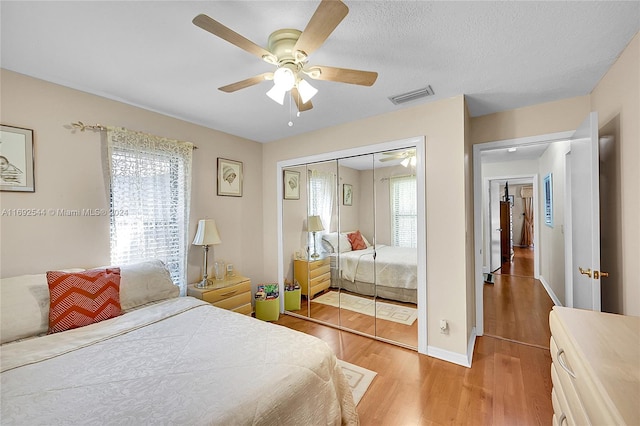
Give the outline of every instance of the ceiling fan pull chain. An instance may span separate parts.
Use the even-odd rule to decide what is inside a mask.
[[[292,99],[290,95],[289,98],[289,117],[290,119],[287,126],[292,127],[294,123],[293,124],[292,117]]]

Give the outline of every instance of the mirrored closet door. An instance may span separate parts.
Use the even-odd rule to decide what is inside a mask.
[[[417,264],[416,243],[418,238],[417,227],[415,149],[409,147],[398,150],[343,157],[333,160],[286,167],[283,172],[285,189],[282,212],[282,234],[285,283],[293,283],[300,287],[301,301],[300,306],[285,306],[285,310],[293,314],[341,328],[413,348],[418,347],[417,292]],[[287,197],[287,176],[299,177],[300,186],[299,198]]]

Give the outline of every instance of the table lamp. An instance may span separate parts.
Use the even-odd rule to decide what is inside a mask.
[[[207,272],[208,268],[207,259],[208,255],[209,245],[213,245],[220,244],[221,242],[215,221],[212,219],[206,219],[202,220],[199,220],[195,237],[192,244],[202,246],[204,247],[203,276],[203,280],[196,284],[196,288],[204,288],[212,282],[208,278]]]
[[[321,256],[317,253],[316,244],[316,232],[323,231],[324,229],[320,216],[315,215],[315,216],[308,216],[307,231],[312,232],[313,236],[314,248],[314,252],[310,257],[315,259]]]

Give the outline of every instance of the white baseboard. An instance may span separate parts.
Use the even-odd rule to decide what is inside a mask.
[[[556,306],[562,306],[562,304],[551,288],[549,284],[543,276],[539,276],[538,278],[544,287],[546,291]]]
[[[427,355],[449,362],[469,368],[471,368],[474,348],[476,339],[476,330],[474,326],[468,343],[467,354],[462,354],[445,350],[438,347],[428,346],[427,351]]]

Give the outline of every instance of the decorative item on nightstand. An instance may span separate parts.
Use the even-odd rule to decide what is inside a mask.
[[[315,215],[313,216],[308,216],[307,231],[313,233],[314,252],[311,256],[311,258],[316,259],[320,257],[317,251],[316,242],[316,232],[324,231],[324,228],[320,216]]]
[[[207,272],[208,268],[207,259],[208,255],[209,245],[216,245],[222,243],[214,220],[212,219],[205,219],[203,220],[199,220],[195,237],[192,243],[194,245],[199,245],[204,247],[203,276],[203,280],[196,284],[196,287],[203,288],[212,283],[208,276]]]

